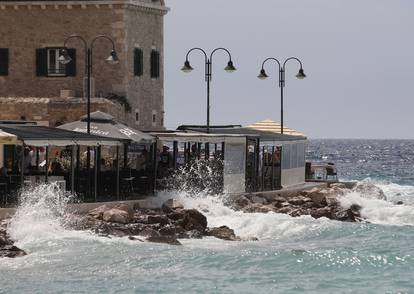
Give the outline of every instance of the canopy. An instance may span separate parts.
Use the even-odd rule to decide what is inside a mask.
[[[176,141],[179,142],[187,142],[208,143],[212,143],[210,144],[225,142],[230,143],[245,142],[245,137],[237,134],[210,134],[195,132],[151,132],[152,135],[158,137],[160,140],[170,142]]]
[[[0,130],[0,144],[16,144],[17,138],[15,135],[5,132],[2,130]]]
[[[98,136],[79,133],[71,131],[42,126],[28,125],[1,125],[1,128],[8,133],[14,135],[16,139],[27,145],[40,147],[43,146],[59,146],[82,145],[86,146],[109,145],[111,146],[123,144],[119,140]]]
[[[281,132],[281,127],[280,123],[278,123],[269,119],[267,119],[262,121],[246,126],[246,128],[274,133],[276,133],[280,134]],[[287,135],[300,136],[306,136],[302,133],[295,130],[284,126],[283,129],[283,134]]]
[[[134,129],[130,128],[123,124],[116,122],[113,117],[109,114],[99,111],[97,111],[90,114],[91,119],[90,128],[90,133],[95,135],[122,140],[131,141],[144,144],[151,143],[155,141],[154,137],[150,135]],[[87,116],[83,116],[81,120],[65,124],[58,127],[58,128],[83,133],[87,133]]]

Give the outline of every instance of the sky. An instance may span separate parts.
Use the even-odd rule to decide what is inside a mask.
[[[218,47],[225,47],[231,52],[233,61],[238,70],[232,74],[224,71],[228,58],[223,52],[215,53],[213,63],[213,79],[211,85],[211,124],[240,124],[245,125],[266,119],[280,120],[280,94],[276,64],[268,63],[265,68],[271,78],[264,81],[257,79],[262,61],[269,56],[283,61],[293,55],[302,61],[307,78],[299,81],[295,76],[299,68],[297,63],[289,62],[286,67],[286,83],[284,99],[284,125],[305,133],[309,138],[399,138],[414,139],[414,80],[414,0],[261,0],[257,1],[239,0],[167,0],[166,4],[171,9],[165,17],[165,123],[167,128],[174,129],[181,124],[206,124],[206,84],[204,78],[204,58],[198,53],[191,54],[189,59],[195,70],[188,74],[181,72],[187,51],[193,47],[201,47],[209,52]]]

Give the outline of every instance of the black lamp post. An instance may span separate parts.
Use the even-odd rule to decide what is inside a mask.
[[[85,72],[87,75],[87,133],[90,134],[90,108],[91,90],[90,86],[91,82],[92,64],[92,57],[93,47],[96,40],[101,38],[106,39],[110,41],[112,45],[112,50],[109,56],[106,61],[111,64],[117,64],[119,61],[115,48],[115,44],[113,40],[107,36],[103,35],[98,35],[90,42],[90,46],[88,46],[87,41],[83,37],[76,35],[71,35],[65,40],[62,52],[58,59],[61,64],[68,64],[73,60],[69,56],[67,51],[66,46],[69,40],[75,38],[79,39],[83,42],[84,46],[85,54]]]
[[[213,55],[214,53],[220,50],[227,52],[229,59],[227,66],[223,69],[230,73],[236,71],[236,69],[233,64],[230,52],[224,48],[217,48],[212,51],[209,58],[206,52],[202,49],[197,47],[189,50],[186,56],[186,59],[184,65],[181,70],[186,73],[192,72],[193,68],[191,65],[188,58],[190,53],[195,50],[201,51],[205,57],[205,80],[207,83],[207,119],[206,130],[208,134],[210,131],[210,83],[212,79],[212,75]]]
[[[295,76],[299,79],[304,79],[306,76],[303,69],[302,63],[298,58],[294,57],[289,57],[291,58],[287,58],[284,62],[283,65],[275,58],[268,58],[263,61],[261,70],[258,76],[258,78],[263,80],[269,77],[266,72],[264,68],[265,63],[269,60],[274,60],[272,61],[278,62],[277,63],[279,67],[279,86],[281,90],[281,133],[282,135],[284,131],[283,110],[283,101],[284,97],[283,94],[284,94],[283,90],[285,86],[285,71],[286,63],[290,60],[295,60],[299,63],[300,67],[298,74]]]
[[[90,134],[90,115],[91,85],[92,64],[92,59],[93,47],[96,40],[101,39],[105,39],[111,42],[112,46],[112,50],[109,56],[106,60],[109,64],[117,64],[119,61],[115,48],[115,44],[113,40],[109,37],[104,35],[99,35],[92,39],[89,45],[87,41],[82,37],[78,35],[70,35],[64,42],[64,48],[59,56],[58,61],[63,64],[69,64],[72,60],[68,54],[67,49],[67,44],[69,40],[73,39],[77,39],[81,40],[84,46],[85,58],[85,72],[87,76],[87,133]],[[88,181],[88,191],[90,192],[91,185],[90,184],[90,148],[88,145],[87,150],[87,159]],[[95,195],[96,198],[96,192]]]

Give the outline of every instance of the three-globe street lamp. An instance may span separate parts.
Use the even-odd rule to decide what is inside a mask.
[[[87,133],[90,134],[90,114],[91,87],[92,61],[93,46],[96,40],[101,39],[105,39],[111,42],[112,46],[112,49],[109,56],[106,60],[109,64],[117,64],[119,61],[119,59],[115,49],[115,42],[109,37],[105,35],[99,35],[95,37],[90,41],[89,46],[87,41],[82,37],[78,35],[72,35],[67,37],[64,43],[63,49],[61,50],[61,54],[58,58],[58,61],[63,64],[67,64],[73,61],[68,54],[67,47],[67,43],[72,39],[77,39],[81,40],[84,46],[85,58],[85,72],[87,76]],[[88,179],[87,177],[88,185],[88,193],[90,193],[91,188],[90,173],[89,175],[90,167],[90,148],[88,145],[87,150],[87,161]],[[96,182],[95,185],[95,201],[97,196],[96,187]]]
[[[189,55],[192,51],[196,50],[200,51],[204,54],[205,60],[205,80],[207,83],[207,119],[206,130],[208,134],[210,131],[210,83],[212,79],[212,75],[213,57],[214,53],[220,50],[227,52],[229,59],[227,66],[223,69],[229,73],[237,70],[233,64],[230,52],[225,48],[217,48],[212,51],[209,58],[206,52],[200,48],[196,47],[189,50],[186,56],[186,59],[184,65],[181,70],[186,73],[190,72],[194,69],[190,64],[189,59]]]
[[[300,67],[298,74],[295,76],[299,79],[304,79],[306,76],[303,69],[302,63],[298,58],[294,57],[291,57],[286,59],[283,63],[283,65],[275,58],[268,58],[263,61],[262,66],[262,67],[258,76],[258,78],[263,80],[269,77],[266,72],[264,68],[265,63],[270,60],[276,61],[279,67],[279,86],[281,90],[281,134],[283,134],[284,130],[283,109],[283,98],[284,100],[283,94],[284,94],[283,90],[285,86],[285,73],[286,63],[291,60],[295,60],[299,63]]]

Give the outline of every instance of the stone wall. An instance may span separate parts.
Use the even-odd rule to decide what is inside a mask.
[[[149,72],[149,55],[153,45],[162,52],[163,48],[163,15],[167,12],[160,6],[163,2],[142,0],[133,2],[121,0],[116,1],[100,1],[98,5],[87,1],[30,1],[24,2],[0,1],[0,48],[9,48],[9,76],[0,76],[0,97],[13,97],[16,101],[24,97],[43,97],[51,99],[47,107],[35,110],[36,114],[29,114],[32,107],[31,102],[24,107],[23,103],[1,105],[0,120],[12,118],[41,116],[43,121],[46,117],[52,125],[63,118],[70,119],[80,113],[71,100],[69,108],[75,114],[69,114],[65,108],[65,100],[59,100],[61,90],[73,90],[76,97],[83,97],[84,90],[85,62],[84,48],[81,42],[75,39],[69,41],[67,47],[76,49],[76,66],[77,72],[75,77],[36,77],[36,48],[62,47],[65,39],[72,34],[80,35],[89,42],[96,36],[102,34],[109,36],[114,40],[117,52],[120,60],[119,64],[111,65],[105,62],[112,49],[111,43],[103,39],[97,40],[93,48],[93,76],[95,83],[93,96],[104,97],[112,93],[121,96],[126,96],[131,106],[131,112],[124,113],[119,117],[130,126],[141,129],[159,129],[162,125],[161,113],[163,113],[163,72],[161,63],[161,79],[151,80]],[[144,75],[138,79],[133,76],[133,51],[137,43],[144,51]],[[140,111],[140,124],[135,123],[135,109]],[[152,122],[152,111],[158,113],[156,127]],[[33,104],[40,105],[45,102],[41,99]],[[48,112],[52,108],[56,112]],[[7,108],[8,112],[2,110]]]
[[[31,98],[25,97],[23,98],[0,98],[1,112],[1,120],[19,120],[36,121],[42,124],[54,127],[69,122],[79,120],[82,116],[86,115],[87,103],[86,99],[81,98],[63,99],[55,97],[49,98]],[[91,112],[99,110],[111,114],[116,119],[122,123],[124,120],[124,110],[123,106],[103,98],[91,98]]]

